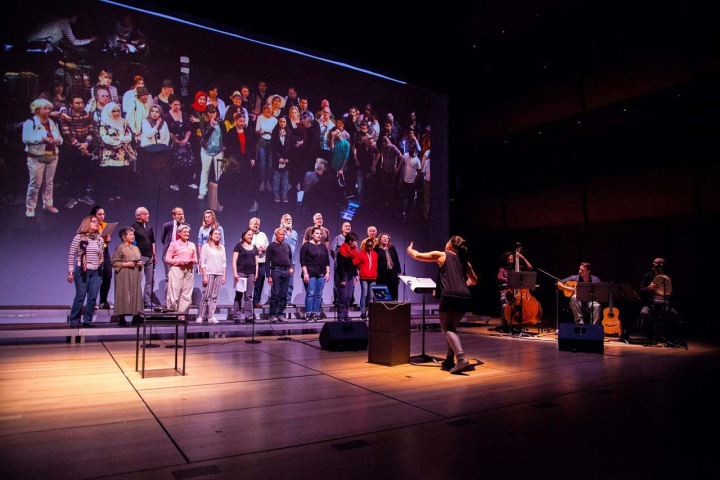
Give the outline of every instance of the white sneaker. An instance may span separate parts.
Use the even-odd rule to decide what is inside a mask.
[[[196,323],[201,324],[203,323],[203,319],[202,317],[198,317],[196,320]]]
[[[179,191],[179,186],[177,185],[172,185],[171,184],[170,189],[174,191]]]
[[[189,184],[188,187],[192,189],[198,189],[198,185],[193,183],[191,184]]]
[[[203,194],[199,194],[198,196],[198,200],[203,200],[205,199],[205,195]]]
[[[35,209],[33,208],[27,208],[26,211],[26,217],[27,217],[31,218],[35,216]]]
[[[212,318],[208,319],[208,323],[214,324],[218,324],[220,322],[214,317],[210,317]]]
[[[450,371],[451,374],[459,373],[470,365],[469,359],[468,361],[467,358],[463,358],[463,359],[456,363],[456,364]]]

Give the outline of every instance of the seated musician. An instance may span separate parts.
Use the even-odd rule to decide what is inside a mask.
[[[670,279],[663,275],[662,270],[666,261],[662,258],[657,258],[653,260],[652,271],[643,275],[640,285],[640,293],[644,305],[640,313],[641,324],[648,337],[652,337],[652,319],[656,320],[666,312],[668,321],[673,323],[677,318],[677,311],[670,305],[671,295],[663,295],[663,291],[668,293],[671,289]],[[663,277],[667,278],[667,284],[663,286],[662,281]]]
[[[602,281],[597,277],[590,274],[591,270],[591,264],[587,262],[582,262],[579,268],[578,275],[574,275],[566,278],[557,284],[562,291],[572,291],[573,293],[569,303],[576,324],[584,324],[583,317],[583,312],[592,313],[593,324],[598,324],[600,321],[600,304],[597,302],[579,302],[577,299],[574,286],[564,285],[569,281],[578,283],[582,282],[599,283]]]
[[[515,254],[512,252],[506,252],[501,256],[500,265],[497,276],[498,285],[500,292],[501,311],[500,312],[501,326],[498,331],[509,333],[509,321],[505,317],[505,308],[514,298],[512,292],[507,289],[507,285],[508,273],[514,271],[515,263]],[[520,270],[532,270],[532,266],[528,260],[520,253],[518,253],[518,259],[524,262],[525,266],[520,266]]]

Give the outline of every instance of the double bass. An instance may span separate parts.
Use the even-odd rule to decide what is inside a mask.
[[[514,300],[504,307],[505,318],[512,324],[526,326],[533,326],[540,322],[542,315],[542,308],[540,304],[532,295],[529,289],[513,289]],[[514,272],[520,272],[520,267],[518,254],[522,252],[522,246],[518,243],[515,250],[514,263]],[[521,310],[522,310],[522,318],[520,318]],[[522,300],[522,309],[520,307]]]

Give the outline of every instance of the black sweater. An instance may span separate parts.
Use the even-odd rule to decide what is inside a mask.
[[[300,258],[301,266],[306,268],[309,276],[321,276],[325,274],[329,265],[329,253],[327,248],[324,243],[316,244],[312,242],[308,242],[302,245],[300,253]]]

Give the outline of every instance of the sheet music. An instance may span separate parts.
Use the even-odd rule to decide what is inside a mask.
[[[102,230],[101,234],[103,237],[108,235],[112,235],[118,225],[118,221],[113,223],[107,223],[104,229]]]
[[[400,275],[399,277],[401,281],[408,285],[414,293],[417,289],[432,289],[436,288],[436,284],[433,279],[427,278],[420,278],[409,276],[404,276]]]
[[[245,292],[247,289],[247,279],[248,278],[242,277],[237,280],[237,282],[235,286],[235,290],[238,292]]]

